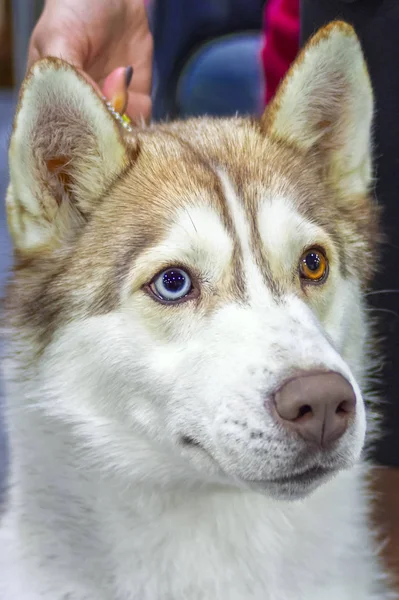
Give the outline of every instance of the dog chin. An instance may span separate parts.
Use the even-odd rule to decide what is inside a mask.
[[[250,481],[245,483],[251,490],[267,494],[276,499],[291,501],[303,499],[310,495],[321,486],[336,476],[341,469],[333,468],[314,467],[300,474],[295,474],[273,479],[267,479],[263,481]]]
[[[288,473],[278,477],[259,479],[251,479],[250,475],[235,473],[228,469],[223,468],[219,461],[199,443],[185,437],[185,449],[189,452],[191,460],[201,471],[210,469],[212,473],[211,478],[215,475],[219,483],[264,494],[280,500],[293,500],[302,499],[310,495],[317,489],[335,476],[344,468],[349,468],[350,465],[337,464],[328,466],[316,465],[301,472]]]

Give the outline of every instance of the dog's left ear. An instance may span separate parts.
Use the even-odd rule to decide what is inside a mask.
[[[342,22],[333,22],[318,32],[300,54],[294,63],[262,118],[262,124],[267,134],[299,147],[303,151],[317,153],[316,157],[343,196],[365,194],[368,190],[372,178],[371,155],[371,133],[373,110],[373,95],[367,69],[359,41],[352,27]]]
[[[7,210],[9,226],[17,250],[28,252],[55,247],[69,229],[77,227],[89,217],[97,203],[112,183],[129,164],[132,153],[117,124],[106,108],[102,100],[80,74],[64,61],[50,58],[36,62],[23,83],[9,149],[10,185],[7,197]]]

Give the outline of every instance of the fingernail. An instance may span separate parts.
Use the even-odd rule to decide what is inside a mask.
[[[133,74],[133,67],[131,66],[127,66],[125,72],[125,80],[126,88],[128,88],[131,82]]]
[[[125,95],[119,94],[120,95],[116,95],[112,98],[111,102],[114,108],[118,113],[122,114],[124,111],[127,103],[127,99]]]

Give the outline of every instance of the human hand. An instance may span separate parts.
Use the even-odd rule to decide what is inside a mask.
[[[131,65],[134,71],[130,86],[125,110],[132,119],[149,118],[151,110],[152,40],[143,0],[46,0],[43,12],[31,36],[28,59],[28,68],[37,60],[46,56],[53,56],[64,59],[80,70],[81,72],[100,93],[104,93],[110,101],[113,88],[120,88],[121,77],[125,77],[125,71],[117,68]]]

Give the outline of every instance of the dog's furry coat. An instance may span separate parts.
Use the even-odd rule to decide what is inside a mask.
[[[64,62],[49,58],[34,65],[23,86],[10,146],[10,187],[7,198],[9,224],[15,247],[15,267],[6,300],[8,349],[5,362],[12,475],[0,536],[0,599],[10,600],[387,600],[390,596],[368,521],[367,467],[361,457],[366,427],[364,397],[367,387],[369,332],[363,295],[374,268],[379,213],[369,192],[372,179],[370,142],[373,104],[372,91],[358,40],[350,26],[336,22],[318,33],[299,57],[262,119],[197,120],[137,129],[131,136],[121,132],[99,99],[83,79]],[[270,411],[274,390],[293,373],[314,368],[337,372],[350,382],[356,395],[356,417],[333,450],[310,449],[302,439],[282,429]],[[309,284],[298,276],[299,259],[308,248],[322,249],[329,261],[328,277],[318,285]],[[172,266],[191,278],[190,292],[177,303],[158,296],[159,276]],[[300,477],[316,466],[327,476]]]

